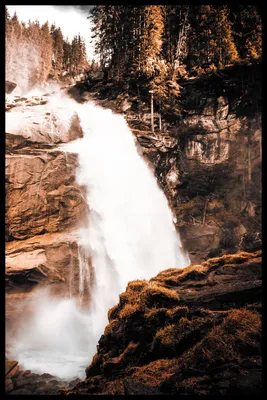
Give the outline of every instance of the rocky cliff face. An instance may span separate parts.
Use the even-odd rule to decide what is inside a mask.
[[[181,269],[170,269],[163,271],[151,280],[134,281],[129,283],[125,292],[121,294],[119,303],[109,310],[109,323],[99,341],[97,353],[87,371],[87,379],[79,384],[71,391],[66,390],[61,393],[78,395],[93,394],[123,395],[132,394],[212,395],[261,395],[261,251],[253,253],[241,253],[210,259],[200,265],[194,265]]]
[[[244,250],[250,251],[260,248],[261,244],[261,155],[260,66],[229,68],[223,76],[213,76],[206,80],[202,79],[184,84],[183,100],[184,116],[170,132],[178,142],[174,149],[159,155],[155,170],[161,184],[165,190],[177,218],[177,224],[193,262],[199,262],[207,257]]]
[[[20,318],[20,310],[17,303],[23,298],[30,297],[31,291],[37,284],[46,285],[52,285],[55,292],[59,292],[63,296],[71,290],[73,295],[78,293],[78,250],[76,227],[81,226],[85,218],[87,211],[83,188],[78,185],[75,180],[75,172],[77,165],[77,158],[75,154],[67,154],[60,149],[58,145],[83,136],[78,116],[60,108],[56,109],[48,104],[49,95],[40,97],[23,98],[15,96],[6,103],[6,185],[6,282],[7,298],[6,305],[7,327],[10,333],[14,322]],[[6,338],[11,339],[13,334],[8,334]],[[72,269],[73,275],[69,274]]]
[[[181,235],[185,247],[189,252],[192,263],[200,262],[209,257],[235,252],[240,250],[253,251],[261,248],[261,159],[262,155],[261,136],[261,64],[231,66],[219,74],[188,80],[181,83],[182,89],[180,97],[183,117],[171,121],[163,119],[161,135],[156,125],[155,137],[151,133],[149,120],[141,120],[143,115],[150,112],[150,108],[135,97],[124,93],[109,82],[105,85],[98,83],[89,85],[89,89],[102,105],[124,113],[137,138],[140,150],[154,171],[168,199],[177,221],[176,225]],[[82,87],[83,93],[80,97],[86,98],[86,92]]]

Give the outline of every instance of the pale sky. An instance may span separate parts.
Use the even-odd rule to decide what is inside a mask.
[[[46,5],[42,6],[34,5],[35,6],[30,5],[22,6],[23,5],[12,6],[6,5],[7,8],[11,16],[16,12],[19,20],[27,23],[29,19],[33,21],[38,20],[42,24],[48,21],[49,25],[53,23],[62,30],[63,36],[71,41],[75,35],[80,34],[85,40],[87,53],[87,57],[92,61],[93,55],[93,48],[90,42],[91,36],[90,23],[87,18],[88,12],[78,9],[77,6],[50,6]]]

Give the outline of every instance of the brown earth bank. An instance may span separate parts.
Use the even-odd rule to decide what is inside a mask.
[[[99,341],[96,354],[86,371],[87,380],[79,383],[72,389],[62,389],[59,394],[66,395],[113,394],[126,395],[132,394],[213,395],[260,395],[262,380],[261,337],[261,250],[253,253],[241,252],[207,260],[199,265],[191,265],[183,269],[167,269],[148,281],[138,280],[129,283],[125,292],[120,295],[119,303],[108,311],[109,323]]]
[[[189,251],[191,263],[199,263],[208,258],[241,251],[255,251],[261,248],[261,159],[262,155],[261,134],[261,63],[242,65],[225,68],[221,73],[181,82],[180,109],[179,115],[173,112],[162,113],[162,134],[159,131],[157,118],[155,122],[155,136],[151,132],[150,119],[144,119],[145,115],[150,112],[150,105],[142,94],[137,97],[135,92],[134,83],[115,82],[111,80],[104,81],[102,76],[90,76],[86,83],[81,83],[69,89],[69,94],[80,102],[92,99],[101,106],[109,108],[116,112],[124,114],[136,137],[139,150],[154,171],[160,185],[163,189],[176,218],[176,225],[185,248]]]

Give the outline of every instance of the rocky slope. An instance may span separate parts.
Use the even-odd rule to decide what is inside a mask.
[[[211,259],[199,265],[192,265],[183,269],[170,269],[163,271],[149,281],[134,281],[129,283],[125,292],[121,294],[119,304],[109,310],[109,323],[99,341],[97,353],[86,371],[87,379],[77,385],[71,390],[61,390],[61,394],[87,395],[91,394],[126,395],[130,394],[215,395],[261,395],[261,251],[253,253],[242,252]]]
[[[150,112],[150,106],[132,94],[129,85],[116,85],[110,81],[105,83],[94,78],[85,85],[77,85],[76,90],[71,88],[72,95],[81,101],[91,95],[102,105],[124,114],[136,137],[141,151],[153,169],[169,201],[177,220],[177,228],[193,263],[198,263],[208,258],[241,250],[252,251],[261,248],[261,67],[261,63],[251,65],[239,65],[227,68],[222,72],[182,82],[181,101],[182,117],[174,115],[172,119],[163,118],[161,135],[156,124],[156,136],[151,135],[149,119],[143,120],[144,114]]]

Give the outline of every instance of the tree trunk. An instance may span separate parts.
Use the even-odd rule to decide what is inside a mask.
[[[262,134],[260,133],[259,141],[260,151],[260,161],[262,161]]]
[[[182,50],[183,45],[186,41],[187,37],[187,33],[189,26],[187,22],[188,13],[188,9],[185,13],[184,18],[183,24],[181,30],[180,29],[178,40],[176,52],[174,60],[173,71],[172,78],[173,82],[175,79],[175,75],[176,69],[179,65],[180,61],[180,57]]]
[[[250,143],[248,143],[248,181],[250,184],[251,180],[251,154],[250,147]]]
[[[203,214],[202,224],[205,225],[206,215],[208,203],[209,203],[210,199],[208,196],[205,201],[204,207]]]
[[[246,189],[245,174],[245,170],[242,175],[243,180],[242,178],[243,184],[243,190],[244,200],[246,197]]]

